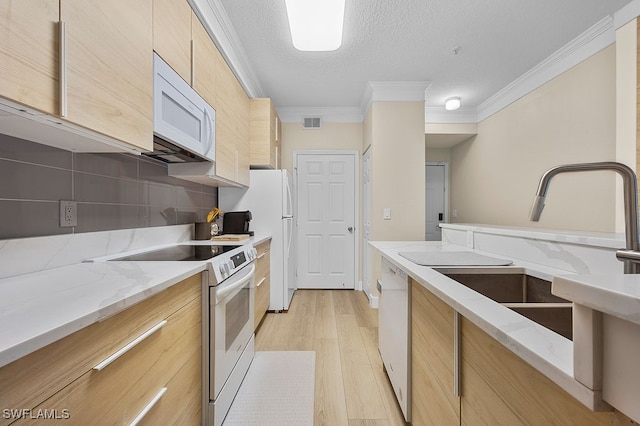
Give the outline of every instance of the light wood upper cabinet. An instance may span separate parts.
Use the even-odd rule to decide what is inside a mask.
[[[451,307],[427,290],[420,284],[411,279],[411,301],[412,347],[411,351],[412,391],[412,424],[417,426],[422,425],[454,425],[460,423],[460,398],[454,394],[454,367],[455,363],[454,342],[454,320],[455,312]]]
[[[217,176],[245,185],[249,185],[249,128],[250,100],[226,62],[220,57],[221,61],[216,65],[216,95],[217,99],[216,118],[216,172]]]
[[[193,71],[192,80],[192,87],[215,109],[217,109],[216,84],[216,69],[218,65],[223,59],[217,48],[202,24],[196,16],[192,14]]]
[[[265,168],[276,169],[280,168],[280,125],[279,118],[270,99],[266,98],[256,98],[251,99],[250,132],[250,143],[251,147],[250,154],[251,166],[257,168]]]
[[[0,1],[0,95],[7,98],[53,115],[58,113],[58,42],[59,0],[36,0],[32,1]]]
[[[125,0],[100,1],[95,0],[61,0],[61,19],[66,25],[66,56],[65,67],[67,79],[66,89],[67,109],[66,120],[147,150],[153,147],[153,106],[152,102],[153,80],[152,57],[152,0],[129,1]]]
[[[192,24],[192,11],[190,6],[186,0],[153,0],[153,50],[180,75],[187,83],[192,84],[191,26]]]

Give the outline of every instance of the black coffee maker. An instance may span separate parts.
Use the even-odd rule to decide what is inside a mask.
[[[222,234],[247,234],[252,236],[254,232],[249,230],[249,224],[252,218],[251,211],[245,211],[225,212],[223,215],[223,221]]]

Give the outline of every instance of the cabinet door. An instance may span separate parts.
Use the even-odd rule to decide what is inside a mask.
[[[153,0],[153,48],[159,56],[173,68],[187,83],[192,84],[191,73],[192,58],[191,57],[191,28],[192,12],[191,8],[186,0]]]
[[[109,1],[87,0],[61,0],[61,19],[66,25],[66,65],[67,83],[66,87],[67,105],[66,120],[110,136],[149,151],[153,145],[152,104],[153,75],[152,62],[152,0],[113,0]]]
[[[468,320],[462,317],[461,321],[462,349],[462,392],[461,415],[463,425],[486,424],[524,424],[541,425],[546,424],[569,425],[583,425],[612,424],[612,413],[592,412],[550,380]]]
[[[275,169],[279,168],[279,129],[280,123],[273,104],[269,98],[256,98],[251,99],[250,114],[250,154],[251,166],[262,168],[268,168]]]
[[[217,98],[216,121],[216,175],[235,182],[237,178],[236,169],[236,156],[235,129],[237,126],[238,117],[234,117],[235,76],[222,57],[220,57],[216,67],[216,92]]]
[[[193,80],[192,84],[195,90],[212,106],[217,110],[216,81],[216,68],[219,62],[223,61],[222,57],[209,35],[195,14],[192,14],[192,21],[193,59]]]
[[[250,149],[249,134],[250,112],[250,99],[246,94],[240,83],[236,81],[237,105],[237,114],[239,118],[238,127],[238,131],[236,140],[237,162],[237,183],[248,186],[250,182],[249,169],[250,171]]]
[[[59,49],[57,32],[59,17],[59,0],[34,0],[30,1],[0,1],[0,63],[0,95],[7,98],[50,114],[58,114],[58,55]]]
[[[416,426],[425,425],[454,425],[460,423],[460,398],[454,394],[454,367],[455,363],[454,344],[454,321],[455,311],[448,305],[427,290],[420,284],[411,279],[411,292],[412,344],[411,356],[412,360],[412,424]]]

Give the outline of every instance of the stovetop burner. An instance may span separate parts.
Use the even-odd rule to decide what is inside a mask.
[[[118,258],[117,261],[199,261],[208,260],[237,248],[241,246],[201,245],[179,245],[171,247]]]

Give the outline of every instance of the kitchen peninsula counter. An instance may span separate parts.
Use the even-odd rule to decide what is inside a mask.
[[[606,408],[607,404],[602,401],[600,393],[589,388],[574,377],[574,342],[530,320],[442,274],[432,267],[418,265],[397,253],[413,251],[426,252],[467,251],[495,258],[511,260],[513,264],[509,266],[455,267],[466,268],[471,272],[478,269],[508,269],[550,281],[559,276],[571,277],[577,274],[612,274],[621,273],[623,264],[615,258],[615,249],[624,246],[624,236],[613,234],[563,232],[525,228],[456,224],[443,224],[443,242],[409,241],[378,241],[370,243],[381,255],[455,310],[590,409],[595,410]]]

